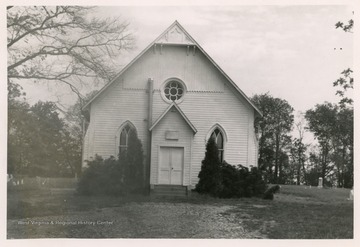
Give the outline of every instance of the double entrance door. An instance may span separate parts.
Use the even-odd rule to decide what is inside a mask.
[[[160,157],[159,162],[160,160],[159,169],[159,184],[163,184],[182,185],[183,175],[184,153],[184,147],[160,147]]]

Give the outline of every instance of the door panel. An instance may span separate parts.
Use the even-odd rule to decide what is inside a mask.
[[[161,147],[160,150],[160,155],[159,159],[160,163],[159,176],[159,183],[162,184],[169,184],[180,185],[182,184],[183,174],[184,149],[185,148],[179,147]]]
[[[183,162],[184,149],[182,148],[171,148],[171,184],[181,185],[182,183]]]
[[[170,148],[162,147],[160,149],[160,164],[159,179],[159,183],[162,184],[170,184]]]

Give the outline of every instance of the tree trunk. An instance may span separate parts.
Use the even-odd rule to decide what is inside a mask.
[[[322,171],[321,176],[323,179],[323,184],[325,181],[325,179],[327,167],[327,161],[328,149],[329,148],[325,147],[323,152],[322,163]]]
[[[276,141],[275,146],[276,144],[275,157],[275,168],[274,177],[274,181],[277,185],[278,181],[278,172],[279,166],[278,162],[279,150],[279,134],[276,134]]]
[[[300,158],[299,161],[297,165],[297,185],[300,185],[300,168],[301,170]]]

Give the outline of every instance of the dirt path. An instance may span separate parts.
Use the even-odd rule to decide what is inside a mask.
[[[15,220],[8,220],[8,238],[117,238],[234,238],[238,239],[251,238],[263,238],[267,237],[255,232],[249,232],[244,229],[241,219],[238,214],[232,214],[231,209],[235,206],[223,205],[215,205],[180,203],[158,202],[132,202],[117,207],[97,209],[92,211],[76,212],[70,215],[38,217],[29,219]]]

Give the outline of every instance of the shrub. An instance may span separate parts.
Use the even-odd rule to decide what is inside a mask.
[[[252,167],[246,179],[247,190],[248,196],[258,196],[262,195],[265,191],[267,187],[266,183],[263,178],[262,171],[256,167]]]
[[[80,194],[89,195],[97,195],[101,194],[112,195],[119,195],[124,193],[124,187],[122,179],[122,174],[121,167],[118,161],[112,156],[109,158],[104,160],[101,156],[96,155],[94,160],[88,162],[88,167],[83,173],[78,184],[77,190]]]
[[[242,197],[247,197],[258,196],[263,194],[266,188],[266,184],[262,177],[262,172],[256,168],[251,168],[250,172],[248,168],[241,165],[235,166],[229,164],[224,161],[221,166],[222,190],[219,196],[223,198]]]
[[[118,160],[112,156],[109,158],[104,160],[101,156],[96,155],[93,161],[88,162],[88,168],[83,173],[78,184],[78,193],[86,195],[120,195],[128,193],[136,193],[144,191],[144,176],[143,155],[143,151],[141,141],[137,138],[136,134],[129,135],[128,149],[124,152],[119,154]]]
[[[241,165],[234,166],[225,162],[221,163],[218,156],[218,149],[214,140],[210,138],[206,146],[206,151],[204,160],[202,162],[201,170],[198,176],[199,177],[199,181],[195,189],[198,193],[204,194],[208,194],[215,197],[228,198],[249,197],[262,195],[266,189],[266,184],[262,177],[262,171],[256,168],[251,168],[251,170]]]
[[[119,164],[123,167],[124,181],[124,186],[126,187],[126,191],[131,192],[142,192],[144,189],[144,175],[143,150],[141,142],[137,137],[135,133],[131,132],[129,138],[129,145],[127,151],[119,154]]]
[[[206,146],[206,151],[204,160],[202,162],[201,170],[198,176],[199,177],[199,181],[195,189],[199,193],[204,194],[208,194],[215,197],[219,196],[222,190],[221,175],[221,171],[220,162],[218,154],[218,149],[214,139],[210,138]]]
[[[241,175],[242,175],[236,167],[229,164],[225,162],[223,162],[220,167],[221,169],[222,184],[222,188],[221,193],[218,195],[223,198],[240,197],[244,195],[244,189],[242,185],[241,184]]]
[[[263,196],[263,199],[272,200],[273,200],[274,196],[275,193],[280,191],[280,187],[279,185],[275,185],[266,190]]]

